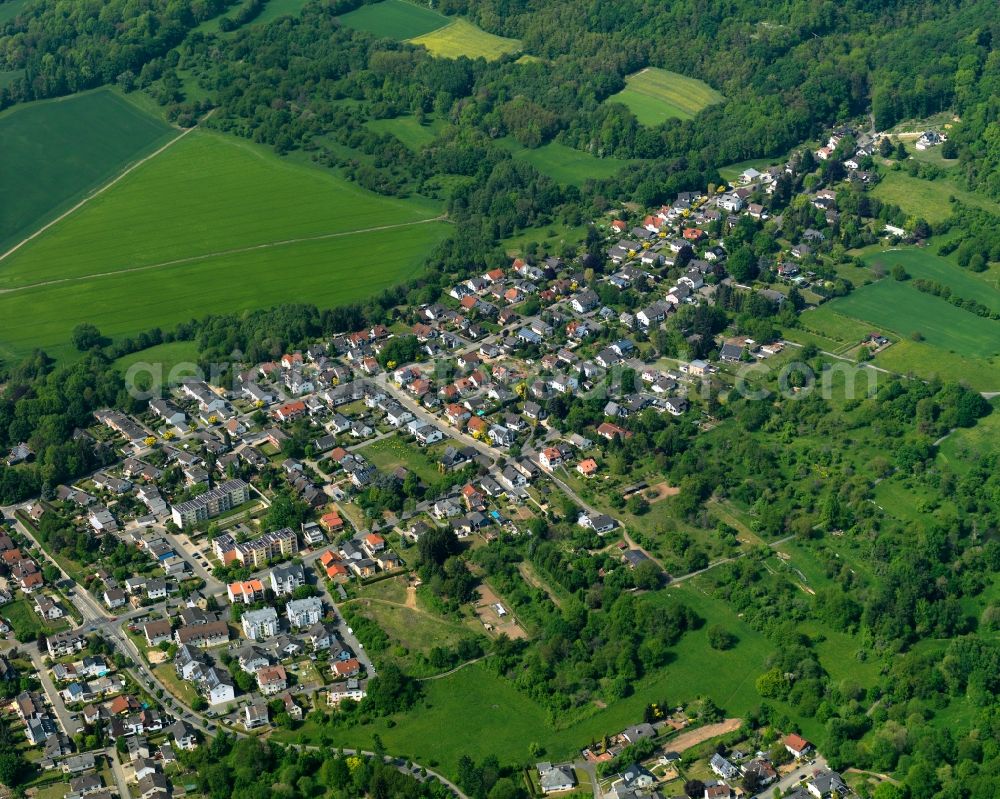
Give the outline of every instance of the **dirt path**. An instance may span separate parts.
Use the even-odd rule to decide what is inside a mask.
[[[518,566],[518,570],[525,581],[533,587],[543,590],[557,607],[562,608],[562,603],[560,599],[546,582],[542,580],[529,563],[525,562],[521,562]]]
[[[462,663],[444,672],[434,675],[417,679],[418,682],[431,681],[438,680],[450,676],[466,667],[482,661],[491,656],[493,653],[488,653],[479,657]]]
[[[78,276],[53,279],[0,290],[0,294],[7,294],[35,288],[84,281],[99,278],[158,269],[187,264],[223,256],[242,254],[308,242],[318,241],[367,233],[383,231],[448,220],[444,215],[408,222],[377,226],[367,228],[289,239],[179,258],[152,264]],[[41,230],[32,235],[38,235]]]
[[[67,210],[16,244],[0,256],[0,261],[2,261],[35,238],[39,236],[47,230],[75,212],[80,208],[112,187],[133,171],[148,161],[156,157],[193,131],[197,129],[197,125],[185,130],[152,153],[134,163],[107,183],[100,187]]]
[[[414,610],[419,610],[417,606],[416,587],[409,583],[406,588],[406,598],[404,607]]]
[[[664,748],[680,753],[692,747],[718,736],[738,730],[742,724],[742,718],[730,718],[718,723],[707,725],[682,734],[666,743]]]

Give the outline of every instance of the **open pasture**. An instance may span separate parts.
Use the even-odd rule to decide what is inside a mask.
[[[447,25],[451,19],[426,7],[402,0],[384,0],[379,3],[364,5],[340,17],[341,23],[350,28],[370,33],[374,36],[402,41],[430,33]]]
[[[68,97],[18,105],[0,115],[0,139],[4,146],[4,168],[0,173],[0,195],[18,201],[0,203],[0,252],[4,251],[121,171],[177,133],[165,123],[141,110],[112,90],[103,89]]]
[[[37,346],[56,356],[69,352],[69,335],[76,325],[85,321],[95,323],[106,336],[121,336],[158,326],[165,328],[213,313],[225,313],[302,301],[328,307],[366,300],[382,290],[417,275],[428,251],[446,235],[446,223],[436,222],[385,232],[348,233],[341,237],[300,242],[229,255],[200,257],[183,264],[89,278],[0,294],[0,313],[4,318],[21,320],[17,325],[7,325],[0,337],[0,357],[22,357]]]
[[[589,179],[604,179],[617,174],[628,162],[620,159],[612,158],[599,158],[588,153],[557,142],[552,142],[535,149],[524,148],[510,137],[500,142],[511,151],[515,159],[531,164],[540,172],[550,177],[558,183],[581,186]]]
[[[832,311],[894,331],[903,338],[918,333],[928,344],[953,353],[985,358],[1000,355],[1000,323],[958,308],[941,298],[921,292],[906,283],[887,278],[829,303]]]
[[[912,176],[902,170],[889,170],[873,190],[873,195],[884,202],[897,205],[907,214],[925,219],[932,224],[942,221],[952,214],[950,198],[954,197],[967,205],[984,209],[996,213],[1000,212],[1000,205],[979,193],[969,191],[960,187],[950,178],[945,177],[932,181]]]
[[[412,150],[417,151],[422,147],[432,142],[445,127],[445,123],[439,119],[432,119],[423,124],[413,115],[400,116],[400,117],[372,120],[366,123],[368,128],[382,134],[388,133],[393,135]]]
[[[929,248],[919,249],[910,247],[874,252],[863,258],[872,267],[880,266],[887,275],[895,264],[900,264],[911,277],[935,281],[949,287],[955,296],[965,299],[974,299],[995,311],[1000,311],[1000,290],[993,283],[988,281],[989,272],[977,273],[961,268],[955,261],[937,255]]]
[[[671,118],[689,119],[708,106],[723,101],[723,96],[702,81],[662,69],[650,67],[626,78],[626,88],[607,99],[611,102],[620,102],[629,107],[642,125],[656,126]]]

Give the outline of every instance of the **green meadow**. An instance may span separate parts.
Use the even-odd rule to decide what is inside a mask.
[[[900,282],[886,277],[858,288],[848,296],[830,301],[801,315],[800,327],[787,330],[789,339],[805,344],[812,343],[825,350],[855,358],[857,345],[871,331],[885,335],[894,342],[875,357],[874,364],[894,373],[961,381],[981,391],[1000,390],[1000,323],[956,307],[944,299],[918,291],[909,281]],[[887,276],[895,264],[902,265],[912,278],[923,278],[949,286],[956,296],[977,300],[995,311],[1000,310],[1000,292],[993,271],[977,274],[961,268],[952,259],[940,257],[931,250],[912,248],[869,250],[861,256],[871,267],[880,267]]]
[[[429,33],[447,25],[451,20],[445,16],[424,6],[420,6],[405,0],[383,0],[383,2],[363,5],[355,10],[341,16],[341,21],[345,26],[370,33],[378,37],[401,41]]]
[[[413,114],[392,118],[373,120],[366,123],[368,128],[379,133],[388,133],[394,135],[404,144],[412,150],[417,151],[422,147],[432,142],[445,127],[445,121],[438,119],[431,119],[422,124]]]
[[[414,710],[391,717],[392,724],[318,726],[308,721],[295,740],[322,740],[333,746],[370,748],[377,733],[390,753],[433,766],[439,764],[446,774],[455,774],[458,758],[466,753],[478,760],[495,753],[502,762],[529,763],[529,746],[533,741],[544,747],[546,758],[571,758],[584,745],[641,720],[644,707],[653,701],[686,702],[708,693],[731,716],[740,716],[760,702],[752,684],[772,650],[771,644],[720,601],[706,595],[701,588],[689,583],[649,595],[647,600],[663,605],[684,601],[707,622],[703,627],[685,635],[674,649],[674,660],[656,673],[637,681],[629,697],[563,717],[551,715],[507,680],[496,675],[486,662],[468,666],[445,678],[423,682],[425,696]],[[707,627],[719,623],[734,631],[740,642],[732,649],[721,653],[709,647]],[[461,717],[476,719],[476,735],[454,722]],[[277,739],[288,739],[289,733],[278,732]]]
[[[31,286],[47,281],[96,275],[250,248],[256,246],[408,223],[437,216],[440,208],[429,202],[385,199],[318,169],[282,160],[264,147],[216,133],[195,130],[35,240],[0,263],[0,288]]]
[[[936,255],[930,248],[903,248],[874,252],[864,257],[865,262],[873,267],[881,266],[886,275],[890,273],[893,266],[897,264],[902,265],[911,277],[932,280],[950,287],[954,295],[963,298],[975,299],[995,311],[1000,312],[1000,292],[994,284],[988,281],[989,272],[977,273],[961,267],[953,260]]]
[[[951,198],[953,197],[970,206],[977,207],[996,213],[1000,212],[1000,205],[984,196],[961,188],[952,179],[944,177],[931,181],[911,176],[903,170],[888,170],[873,191],[873,195],[885,202],[897,205],[907,214],[925,219],[932,224],[942,221],[951,214]]]
[[[223,256],[198,256],[184,264],[80,279],[54,285],[15,290],[0,296],[0,317],[20,320],[17,325],[8,325],[0,335],[0,357],[24,356],[37,346],[56,356],[69,353],[69,334],[77,324],[86,321],[95,323],[105,335],[116,336],[131,334],[157,326],[165,328],[213,313],[227,313],[293,302],[307,302],[329,307],[364,300],[419,273],[427,253],[446,235],[447,225],[440,221],[387,232],[347,233],[343,237],[306,241]]]
[[[608,98],[608,102],[619,102],[625,104],[635,115],[641,124],[652,127],[658,125],[671,118],[689,119],[708,106],[724,101],[724,97],[702,81],[662,69],[650,67],[626,78],[626,88]]]
[[[408,42],[425,47],[432,55],[445,58],[467,57],[494,60],[507,53],[517,52],[520,48],[520,41],[491,34],[460,17],[446,16],[424,6],[402,0],[384,0],[373,4],[363,5],[339,18],[345,26],[370,33],[374,36]]]
[[[543,174],[547,175],[559,183],[580,186],[588,179],[601,179],[610,177],[618,173],[628,162],[620,159],[610,158],[599,158],[586,152],[572,148],[558,142],[551,142],[538,148],[525,148],[509,137],[499,142],[513,153],[514,158],[530,164]]]
[[[213,312],[227,312],[297,301],[334,305],[363,299],[418,272],[428,251],[445,235],[446,225],[436,220],[441,208],[428,201],[404,201],[377,196],[323,170],[279,158],[268,149],[220,134],[196,129],[0,263],[0,314],[22,320],[0,333],[0,357],[18,356],[39,345],[51,352],[65,352],[70,331],[81,321],[94,321],[106,335],[115,336],[185,321]]]
[[[8,0],[8,2],[0,3],[0,24],[5,23],[15,18],[28,4],[31,0]]]
[[[990,357],[1000,354],[1000,324],[956,307],[941,298],[920,292],[905,283],[887,278],[833,302],[831,308],[842,314],[881,326],[905,336],[919,332],[928,344],[954,353],[979,357]]]
[[[106,182],[125,168],[177,133],[165,123],[141,110],[112,90],[102,89],[59,99],[18,105],[0,114],[0,140],[4,145],[4,169],[0,171],[0,197],[16,197],[19,201],[0,204],[0,251],[5,250]],[[1,11],[14,4],[3,4]]]

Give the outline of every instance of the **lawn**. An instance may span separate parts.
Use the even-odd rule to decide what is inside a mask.
[[[924,378],[935,376],[943,380],[961,381],[978,391],[1000,391],[1000,365],[996,358],[988,359],[959,355],[924,342],[902,340],[877,355],[874,363],[878,366],[899,374],[907,375],[911,374]]]
[[[152,667],[152,672],[169,691],[173,695],[189,707],[199,694],[192,684],[179,678],[173,664],[169,661]]]
[[[18,289],[0,295],[0,313],[23,321],[0,334],[0,356],[20,355],[39,345],[53,352],[65,351],[70,331],[80,321],[95,321],[106,335],[130,334],[155,326],[165,327],[212,312],[230,312],[303,300],[330,306],[360,300],[416,274],[427,253],[447,233],[445,223],[413,224],[435,218],[441,209],[429,201],[406,201],[380,197],[322,170],[280,159],[268,149],[220,134],[196,130],[0,264],[0,286]]]
[[[4,168],[0,173],[0,197],[17,197],[17,202],[0,203],[0,247],[7,248],[119,173],[127,166],[176,134],[168,125],[141,110],[111,90],[103,89],[58,99],[18,105],[0,114],[0,139],[4,144]],[[0,5],[0,16],[9,7],[17,4]],[[0,266],[0,275],[7,271]]]
[[[65,619],[47,621],[40,618],[34,610],[32,600],[23,597],[0,607],[0,615],[7,619],[16,634],[23,638],[23,634],[33,630],[37,634],[42,633],[49,634],[67,629],[69,625]]]
[[[428,656],[432,648],[453,646],[462,639],[472,637],[472,630],[457,622],[450,621],[428,611],[411,608],[378,600],[359,599],[351,602],[350,607],[361,614],[373,620],[389,637],[393,643],[408,650],[407,655],[391,649],[387,654],[391,658],[399,661],[399,665],[409,674],[419,677],[429,676],[443,671],[422,660],[414,660],[412,655]]]
[[[647,126],[656,126],[671,118],[690,119],[706,107],[724,100],[723,96],[702,81],[658,68],[646,68],[626,79],[626,88],[607,99],[611,102],[621,102],[631,109],[640,123]]]
[[[471,59],[480,58],[495,60],[506,54],[517,52],[521,49],[521,41],[494,35],[482,30],[473,24],[462,18],[456,18],[451,23],[444,27],[408,40],[411,44],[424,46],[432,55],[445,58],[453,58],[466,57]]]
[[[961,188],[947,177],[932,181],[911,176],[903,170],[897,171],[889,170],[873,191],[873,195],[885,202],[897,205],[908,215],[922,217],[932,224],[943,220],[951,214],[949,198],[954,197],[971,206],[985,209],[995,213],[1000,212],[1000,205],[979,194]]]
[[[395,136],[404,144],[412,150],[417,151],[422,147],[432,142],[446,125],[441,119],[431,119],[422,125],[414,115],[407,115],[389,119],[369,120],[367,127],[379,133],[389,133]]]
[[[361,448],[358,453],[366,458],[380,471],[388,473],[400,467],[404,467],[415,474],[417,478],[426,485],[436,484],[440,477],[437,463],[429,458],[426,451],[393,435],[387,438],[381,439]]]
[[[721,177],[730,182],[736,181],[741,173],[748,168],[754,168],[761,171],[784,160],[784,158],[774,157],[768,158],[752,159],[719,167],[718,171]]]
[[[449,18],[426,7],[402,0],[385,0],[379,3],[364,5],[340,17],[340,21],[347,27],[367,32],[379,37],[401,41],[429,33],[445,26],[450,22]]]
[[[558,142],[551,142],[541,147],[533,149],[523,147],[511,138],[500,140],[504,146],[511,151],[515,159],[531,164],[540,172],[563,184],[582,186],[586,180],[608,178],[618,173],[628,162],[620,159],[612,158],[599,158],[591,154],[565,145]]]

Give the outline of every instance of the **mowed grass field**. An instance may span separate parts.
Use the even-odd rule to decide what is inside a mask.
[[[506,54],[520,51],[522,45],[519,40],[498,36],[482,30],[465,19],[455,18],[447,26],[409,40],[411,44],[424,46],[432,55],[445,58],[467,57],[472,59],[481,58],[488,60],[495,60]]]
[[[381,38],[387,38],[401,41],[427,34],[449,24],[450,18],[426,7],[417,5],[406,0],[383,0],[383,2],[361,6],[355,10],[341,16],[340,20],[345,26],[370,33]]]
[[[618,173],[628,162],[624,160],[612,158],[600,158],[557,142],[551,142],[541,147],[534,149],[525,148],[512,139],[506,138],[501,143],[511,151],[515,159],[529,163],[542,173],[562,184],[582,186],[587,179],[601,179],[610,177]]]
[[[938,460],[960,473],[968,472],[969,464],[977,461],[1000,450],[1000,400],[994,398],[992,402],[993,410],[991,414],[979,420],[974,427],[958,429],[949,434],[938,447]]]
[[[990,272],[976,273],[960,267],[955,261],[938,255],[927,248],[901,248],[872,253],[864,257],[865,262],[872,266],[880,265],[888,275],[894,265],[900,263],[913,278],[921,278],[938,282],[951,288],[954,295],[963,298],[975,299],[995,311],[1000,312],[1000,291],[989,277]]]
[[[144,112],[111,90],[104,89],[59,99],[18,105],[0,114],[0,139],[4,147],[4,167],[0,172],[0,195],[8,200],[0,204],[0,252],[4,251],[123,170],[129,165],[179,133],[160,120]],[[13,4],[0,5],[0,11]]]
[[[28,4],[31,0],[6,0],[8,1],[0,4],[0,24],[5,23],[15,18]]]
[[[948,351],[980,357],[988,357],[1000,354],[1000,323],[955,307],[943,299],[920,292],[905,283],[886,278],[831,303],[831,309],[847,316],[888,328],[904,337],[918,331],[927,343]]]
[[[702,81],[665,70],[650,67],[626,78],[626,89],[608,98],[609,102],[624,103],[644,126],[656,126],[671,118],[689,119],[708,106],[724,101],[724,97]]]
[[[330,306],[360,300],[415,274],[428,251],[446,234],[444,222],[419,223],[437,218],[440,208],[429,201],[405,201],[380,197],[322,170],[280,159],[268,149],[220,134],[197,130],[180,140],[14,254],[0,262],[0,315],[21,321],[0,331],[0,357],[18,356],[39,345],[54,353],[66,352],[69,333],[82,320],[96,323],[106,335],[116,336],[212,314],[300,301]]]

